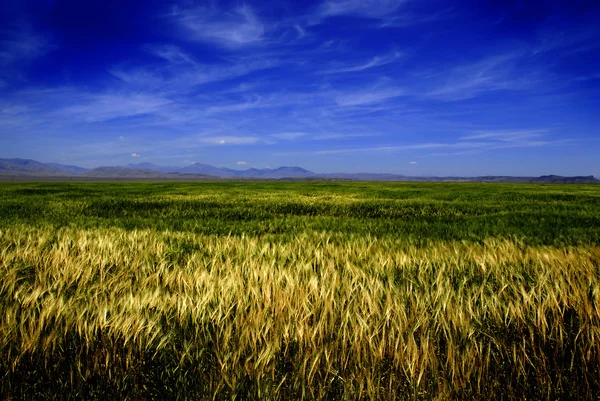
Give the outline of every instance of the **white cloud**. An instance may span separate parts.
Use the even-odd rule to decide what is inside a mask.
[[[319,140],[348,139],[352,138],[371,137],[378,136],[381,134],[369,133],[328,133],[324,134],[313,135],[311,139],[319,141]]]
[[[389,99],[401,96],[405,93],[402,89],[396,88],[391,88],[387,89],[378,89],[366,90],[351,92],[339,93],[335,98],[336,103],[341,106],[358,106],[368,104],[379,103]]]
[[[402,56],[399,52],[394,52],[381,56],[376,56],[367,62],[362,64],[351,66],[336,68],[328,70],[323,71],[324,74],[349,73],[354,72],[358,72],[377,67],[392,63]]]
[[[415,161],[410,161],[409,164],[411,165],[415,165],[418,163]]]
[[[136,153],[132,153],[131,156],[132,157],[136,158],[140,157],[140,155]]]
[[[533,55],[558,50],[562,50],[567,52],[567,54],[572,54],[584,52],[596,52],[600,45],[599,41],[600,37],[597,27],[593,24],[576,24],[566,28],[560,19],[554,19],[554,21],[548,21],[537,33],[539,42],[539,46],[531,51]]]
[[[459,139],[464,140],[483,139],[506,142],[511,142],[520,141],[533,138],[537,138],[545,135],[547,131],[543,130],[502,130],[498,131],[475,131],[475,133],[471,135],[463,136]]]
[[[450,80],[449,82],[429,92],[430,96],[445,98],[451,100],[459,100],[468,99],[476,96],[480,93],[486,91],[500,89],[496,87],[496,79],[488,75],[476,74],[474,75]]]
[[[129,86],[145,90],[152,89],[158,89],[174,93],[178,93],[202,84],[222,81],[246,75],[252,72],[270,68],[277,65],[277,61],[264,58],[238,59],[234,58],[228,59],[228,63],[212,64],[204,64],[192,62],[186,64],[175,61],[168,61],[163,65],[156,67],[127,68],[122,66],[112,68],[108,71],[115,77]]]
[[[181,50],[179,47],[171,45],[162,45],[160,46],[154,45],[147,47],[148,51],[156,56],[168,61],[172,64],[196,64],[192,57],[188,54]]]
[[[119,140],[122,141],[126,140],[125,139],[125,137],[123,136],[119,136]]]
[[[410,150],[423,150],[444,149],[464,151],[484,151],[514,148],[541,147],[544,146],[558,145],[569,142],[569,140],[532,140],[533,137],[525,137],[513,140],[487,140],[491,138],[497,139],[491,136],[483,136],[479,137],[475,136],[460,137],[458,141],[445,143],[425,143],[405,145],[374,146],[370,147],[326,150],[317,151],[316,154],[347,154],[362,153],[385,152],[398,152]],[[409,164],[418,164],[415,162],[409,162]],[[474,141],[470,139],[478,139]]]
[[[539,84],[547,83],[547,79],[538,70],[532,69],[525,72],[516,73],[516,64],[518,60],[523,59],[523,54],[515,52],[492,56],[476,62],[460,65],[445,71],[441,71],[437,78],[436,87],[432,90],[424,92],[426,96],[449,101],[463,100],[473,98],[487,92],[502,90],[529,90]],[[432,82],[437,77],[429,77]]]
[[[265,32],[265,27],[257,17],[249,6],[245,5],[226,12],[203,7],[174,13],[176,20],[191,36],[187,36],[194,40],[200,40],[212,42],[228,47],[238,47],[257,43],[261,41]]]
[[[0,113],[2,114],[15,115],[19,115],[27,113],[29,108],[25,105],[12,105],[8,106],[4,106],[0,107]]]
[[[298,34],[298,37],[301,38],[305,36],[306,36],[306,32],[304,28],[302,28],[299,24],[295,24],[294,27]]]
[[[260,107],[262,106],[259,97],[257,100],[250,102],[236,103],[232,104],[228,104],[216,106],[211,106],[206,110],[207,114],[213,114],[243,111]]]
[[[421,144],[406,145],[386,146],[378,146],[362,148],[339,149],[318,151],[315,153],[320,154],[347,154],[369,152],[382,152],[380,151],[389,152],[400,151],[413,150],[428,149],[443,148],[452,147],[456,146],[452,144],[438,143],[425,143]]]
[[[252,136],[212,136],[210,137],[204,137],[200,139],[200,141],[207,144],[222,145],[248,145],[258,143],[260,138]]]
[[[408,12],[396,13],[384,18],[380,26],[381,27],[406,27],[426,23],[431,23],[443,19],[452,18],[454,9],[451,5],[450,8],[442,9],[436,12],[431,12],[426,15]]]
[[[4,39],[0,40],[0,65],[5,66],[9,64],[23,60],[31,60],[40,57],[56,48],[56,46],[49,41],[47,35],[42,35],[37,33],[26,23],[21,23],[17,30],[3,32]]]
[[[283,140],[294,140],[298,139],[307,135],[306,133],[302,132],[284,132],[286,133],[272,134],[271,135],[272,137]]]
[[[159,87],[168,82],[168,79],[156,72],[143,68],[133,68],[128,69],[123,67],[114,67],[107,70],[110,74],[127,85],[132,88],[136,87],[137,88],[151,89]]]
[[[369,18],[382,18],[396,11],[405,0],[329,0],[321,5],[319,14],[323,17],[343,15],[348,15]]]
[[[247,165],[247,162],[243,161],[239,161],[235,163],[238,165]]]
[[[96,122],[109,120],[124,117],[129,117],[146,114],[151,114],[160,112],[172,101],[159,97],[150,95],[140,94],[129,95],[115,94],[88,95],[82,94],[79,104],[65,108],[61,111],[88,122]]]

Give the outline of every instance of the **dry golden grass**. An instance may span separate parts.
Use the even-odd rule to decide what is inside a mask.
[[[274,236],[217,236],[178,232],[108,228],[49,228],[15,224],[0,231],[0,345],[3,397],[17,399],[70,393],[70,398],[193,399],[448,399],[594,398],[600,387],[600,269],[600,247],[528,247],[522,241],[490,238],[479,243],[433,241],[427,247],[417,247],[392,239],[304,231],[284,241]]]

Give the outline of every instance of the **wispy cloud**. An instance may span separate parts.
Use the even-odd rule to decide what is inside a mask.
[[[4,28],[1,33],[4,39],[0,40],[0,66],[5,66],[23,61],[29,61],[42,56],[51,51],[56,49],[56,45],[51,42],[47,35],[43,35],[34,31],[28,23],[21,23],[18,28],[12,30]]]
[[[172,64],[190,64],[195,65],[196,63],[191,55],[185,52],[180,48],[176,46],[170,44],[168,45],[150,45],[146,46],[147,51],[152,54],[165,60]]]
[[[296,31],[298,35],[298,38],[302,38],[306,36],[306,31],[300,24],[296,23],[295,25],[294,23],[294,28]]]
[[[544,131],[537,131],[519,130],[517,131],[498,131],[496,132],[488,131],[460,137],[458,141],[450,142],[434,142],[400,145],[392,145],[342,149],[325,150],[317,151],[316,154],[345,154],[386,152],[390,153],[403,151],[434,150],[444,149],[465,152],[471,152],[515,148],[538,147],[562,144],[568,142],[564,140],[554,140],[542,138],[535,139],[542,136]],[[416,162],[410,162],[410,164],[416,164]]]
[[[404,0],[327,0],[320,6],[319,13],[322,17],[348,15],[369,18],[379,18],[387,16],[397,10],[404,2]]]
[[[212,8],[202,7],[180,11],[175,9],[172,15],[178,24],[183,27],[188,38],[194,40],[199,40],[211,42],[227,47],[239,47],[258,43],[263,40],[265,32],[265,26],[255,14],[252,8],[248,5],[244,5],[228,11],[223,11]]]
[[[406,27],[421,24],[431,23],[446,19],[451,19],[454,15],[454,7],[448,7],[450,8],[443,9],[436,12],[431,12],[425,15],[416,13],[404,12],[395,14],[382,19],[380,26],[381,28]]]
[[[255,136],[210,136],[200,138],[200,142],[207,144],[218,145],[249,145],[258,143],[260,140],[260,138]]]
[[[172,103],[170,100],[156,96],[141,94],[100,94],[88,95],[84,94],[81,100],[81,104],[70,106],[60,110],[60,113],[70,115],[75,118],[88,122],[97,122],[106,121],[118,118],[138,116],[140,115],[157,113],[164,109],[168,104]]]
[[[547,131],[545,130],[501,130],[497,131],[477,131],[473,134],[460,137],[461,140],[484,139],[505,142],[514,142],[532,139],[533,138],[538,138],[546,135]]]
[[[335,102],[340,106],[358,106],[378,103],[404,95],[405,91],[399,88],[387,88],[383,89],[377,88],[369,89],[357,91],[338,93],[335,97]]]
[[[527,90],[542,80],[536,76],[537,71],[530,71],[526,74],[515,72],[515,66],[518,61],[523,58],[523,54],[515,52],[497,55],[474,62],[460,65],[443,72],[442,77],[431,77],[433,82],[437,78],[438,84],[436,88],[425,93],[425,96],[452,101],[472,98],[486,92],[501,90]]]
[[[307,134],[303,132],[285,132],[283,133],[273,134],[269,135],[277,139],[286,140],[294,140],[307,136]]]
[[[460,100],[474,97],[483,91],[497,89],[495,83],[497,82],[492,76],[485,76],[477,74],[473,76],[455,79],[451,80],[445,84],[429,92],[428,95],[430,96],[442,98],[449,100]]]
[[[243,161],[237,161],[236,164],[242,166],[247,165],[247,162]]]
[[[349,66],[333,68],[331,69],[322,71],[323,74],[329,74],[359,72],[389,64],[394,62],[401,57],[401,53],[396,51],[387,54],[382,56],[376,56],[371,59],[365,63]]]
[[[593,24],[588,26],[578,25],[567,28],[559,23],[560,19],[553,22],[548,20],[545,25],[540,28],[537,33],[539,43],[532,51],[532,55],[537,55],[558,50],[562,50],[561,54],[564,56],[574,56],[572,54],[596,51],[600,48],[600,30]]]
[[[132,152],[131,157],[138,158],[140,157],[140,155],[136,153],[133,153]]]
[[[453,144],[441,143],[423,143],[421,144],[404,145],[384,146],[379,146],[356,148],[341,149],[321,150],[316,152],[316,154],[351,154],[356,153],[379,152],[393,152],[411,150],[434,149],[440,148],[453,147]]]
[[[172,47],[167,51],[174,53],[162,58],[166,61],[163,65],[148,67],[138,67],[116,66],[109,70],[110,74],[131,88],[143,90],[154,90],[169,91],[179,93],[190,90],[199,85],[223,81],[244,76],[251,73],[276,66],[279,61],[263,57],[247,59],[232,57],[219,63],[205,64],[194,61],[192,57],[179,49]]]
[[[206,111],[207,114],[213,114],[224,113],[245,111],[251,109],[259,108],[264,106],[261,102],[260,96],[253,101],[249,101],[240,103],[233,103],[214,106],[210,106]]]
[[[14,92],[4,103],[23,109],[17,113],[0,117],[2,125],[14,125],[20,129],[32,132],[58,132],[75,130],[79,132],[100,126],[102,122],[107,122],[123,124],[126,130],[137,127],[140,122],[152,120],[165,123],[187,111],[175,102],[158,94],[146,93],[135,93],[123,91],[89,92],[83,88],[70,87],[40,88],[34,88]],[[118,138],[122,143],[126,136],[120,135],[123,130],[114,132],[114,138]],[[127,135],[128,142],[132,139],[133,135]],[[131,121],[131,117],[135,118],[136,122]],[[113,121],[120,119],[120,122]]]
[[[371,137],[378,136],[381,134],[371,133],[326,133],[324,134],[318,134],[311,136],[311,139],[319,141],[332,140],[339,140],[356,138],[367,137]]]

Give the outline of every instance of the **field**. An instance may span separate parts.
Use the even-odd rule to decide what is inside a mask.
[[[134,400],[204,399],[337,400],[597,399],[600,388],[600,186],[568,185],[408,183],[221,183],[0,183],[0,397],[9,400],[129,399]]]

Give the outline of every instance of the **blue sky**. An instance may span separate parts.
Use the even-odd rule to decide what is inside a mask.
[[[600,3],[596,1],[510,1],[374,0],[260,1],[74,1],[60,0],[18,1],[0,0],[0,158],[18,157],[89,167],[147,162],[163,165],[185,165],[198,162],[233,168],[299,166],[318,172],[384,172],[414,175],[600,175]]]

